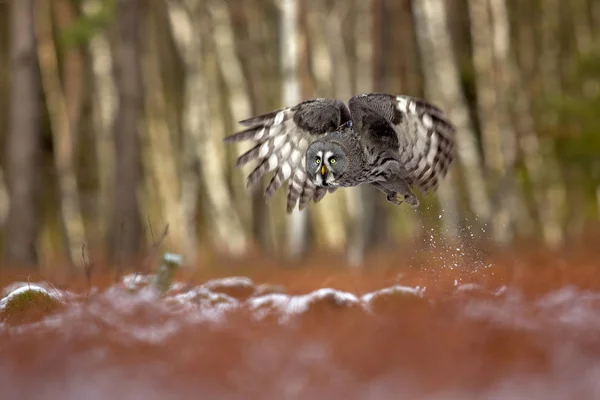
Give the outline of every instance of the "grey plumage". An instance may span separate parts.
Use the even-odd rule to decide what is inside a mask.
[[[257,159],[258,163],[247,179],[247,186],[253,185],[268,172],[275,171],[264,194],[269,198],[288,180],[287,212],[291,212],[297,204],[301,211],[311,201],[318,202],[329,192],[333,192],[339,187],[350,187],[362,184],[370,184],[386,194],[387,200],[397,205],[404,201],[415,208],[419,203],[410,188],[415,187],[426,193],[436,190],[440,180],[445,176],[454,156],[454,127],[445,117],[440,109],[424,100],[412,97],[373,93],[355,96],[348,101],[348,106],[338,99],[314,99],[241,121],[248,128],[223,139],[228,143],[252,139],[258,143],[238,158],[235,166],[239,167]]]

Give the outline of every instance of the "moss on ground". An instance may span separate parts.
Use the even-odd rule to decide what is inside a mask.
[[[14,293],[5,301],[4,306],[0,311],[0,320],[10,324],[20,324],[38,321],[44,317],[61,309],[63,304],[45,291],[31,288],[23,290],[18,293]]]

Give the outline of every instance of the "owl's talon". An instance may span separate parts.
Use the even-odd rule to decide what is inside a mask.
[[[402,199],[401,201],[397,193],[387,194],[387,200],[392,203],[396,205],[398,205],[402,204]]]
[[[417,197],[412,194],[410,194],[404,196],[404,201],[412,207],[414,208],[418,207],[420,203]]]

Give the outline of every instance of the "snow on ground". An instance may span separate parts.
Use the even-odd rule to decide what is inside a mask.
[[[43,283],[17,282],[3,289],[3,296],[0,300],[0,313],[11,299],[28,290],[43,292],[55,299],[70,304],[57,315],[49,315],[44,320],[32,322],[30,328],[63,324],[60,319],[92,318],[121,330],[124,325],[128,327],[122,331],[133,339],[152,342],[159,341],[177,330],[177,324],[226,323],[228,314],[242,309],[249,311],[258,322],[272,315],[283,324],[321,304],[332,309],[357,308],[372,314],[374,305],[383,300],[391,303],[414,299],[427,300],[426,288],[395,285],[360,295],[331,288],[321,288],[306,294],[292,295],[276,290],[265,289],[265,285],[257,285],[248,277],[233,277],[210,280],[196,287],[176,282],[162,299],[152,286],[152,276],[132,275],[124,276],[121,283],[100,292],[95,291],[86,302],[86,296],[60,291]],[[466,283],[455,285],[454,294],[458,300],[466,293],[486,294],[485,301],[476,296],[468,297],[466,302],[461,303],[461,312],[466,318],[526,329],[536,329],[542,325],[591,328],[600,330],[600,294],[580,290],[569,286],[547,294],[534,302],[526,302],[520,293],[503,286],[493,290],[487,290],[477,284]],[[0,330],[25,331],[28,325],[12,326],[0,323]],[[129,318],[135,316],[139,323],[137,327],[127,324]],[[171,316],[178,316],[177,322],[167,322]]]
[[[209,381],[199,383],[204,377],[199,371],[197,381],[178,383],[180,392],[189,384],[192,392],[205,394],[209,398],[252,398],[230,388],[260,393],[262,399],[339,398],[343,392],[346,399],[389,398],[464,399],[476,398],[549,399],[570,398],[574,385],[583,393],[600,393],[600,361],[585,352],[585,346],[600,337],[600,294],[570,286],[549,292],[531,300],[511,287],[486,288],[478,284],[457,282],[448,298],[429,298],[427,288],[393,285],[360,295],[331,288],[321,288],[305,294],[287,295],[284,288],[256,283],[245,276],[211,280],[196,286],[175,282],[163,297],[152,287],[152,276],[126,275],[120,283],[101,291],[93,291],[88,297],[59,291],[43,283],[18,282],[4,288],[0,302],[0,315],[10,301],[28,290],[46,293],[68,306],[39,320],[17,325],[0,322],[0,334],[16,336],[32,333],[57,335],[65,343],[101,337],[126,348],[144,346],[167,347],[179,339],[182,330],[194,327],[199,333],[225,326],[242,310],[257,324],[267,320],[285,327],[305,315],[326,315],[320,322],[337,313],[357,310],[378,325],[378,310],[401,314],[401,329],[415,329],[414,340],[433,333],[419,332],[402,308],[384,308],[390,305],[436,307],[450,304],[448,318],[462,319],[501,329],[464,346],[475,351],[511,332],[515,335],[553,331],[552,335],[544,337],[547,342],[533,344],[556,350],[551,356],[549,376],[507,370],[504,379],[480,387],[478,393],[449,388],[424,396],[420,386],[410,379],[410,369],[381,372],[366,384],[356,386],[357,377],[335,355],[335,339],[329,343],[313,340],[296,341],[291,338],[293,328],[282,335],[251,337],[251,333],[238,331],[227,335],[248,335],[244,349],[232,348],[240,359],[225,374],[229,390]],[[131,376],[127,366],[111,365],[103,370],[97,366],[109,357],[109,349],[98,347],[71,361],[63,360],[70,372],[68,384],[49,378],[39,384],[46,398],[134,398],[152,399],[168,397],[170,390],[153,388],[147,383],[169,371],[169,359],[148,359],[144,364],[144,371]],[[420,350],[411,351],[411,345],[405,343],[404,353],[418,366],[418,356],[437,343],[423,339]],[[189,357],[194,360],[213,354],[200,341],[190,343]],[[15,386],[0,378],[0,392],[15,400],[19,394]],[[365,343],[357,342],[383,357],[378,336]],[[354,335],[355,326],[329,327],[342,337]],[[0,358],[0,376],[11,377],[12,371]],[[367,353],[357,360],[376,370],[377,363],[368,359]],[[219,358],[205,360],[210,369],[219,368],[220,362]],[[435,333],[440,339],[453,333],[451,323],[444,332]],[[381,323],[381,340],[391,341]],[[452,358],[457,368],[468,368],[461,360]],[[453,351],[450,344],[440,350]],[[177,354],[178,360],[185,359],[186,354]]]

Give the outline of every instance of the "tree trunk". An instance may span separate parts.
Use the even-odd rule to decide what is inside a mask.
[[[585,54],[592,48],[594,40],[594,36],[592,24],[592,19],[589,14],[587,0],[574,0],[570,2],[570,14],[572,18],[572,25],[574,28],[575,43],[579,54]]]
[[[265,10],[257,7],[254,1],[244,1],[242,6],[237,9],[238,14],[238,20],[242,20],[242,29],[237,29],[236,46],[240,58],[248,88],[250,103],[251,114],[255,115],[261,110],[271,109],[270,100],[265,88],[271,83],[263,77],[269,69],[273,68],[272,61],[275,55],[269,57],[261,58],[255,56],[267,42],[266,38],[261,34]],[[273,226],[276,215],[271,212],[269,205],[265,200],[264,193],[267,183],[263,181],[252,188],[252,235],[259,244],[262,251],[268,254],[274,254],[276,250],[276,243]],[[276,32],[270,31],[271,36],[276,36]]]
[[[96,208],[96,226],[93,233],[94,238],[103,238],[107,233],[110,217],[110,202],[114,195],[113,191],[115,167],[115,143],[112,133],[112,129],[115,119],[117,108],[117,93],[113,73],[113,54],[106,34],[99,32],[92,37],[88,44],[88,50],[91,62],[91,69],[93,78],[91,99],[92,107],[97,170],[99,184]],[[82,10],[88,17],[100,12],[103,4],[100,0],[84,0]]]
[[[212,114],[209,99],[209,93],[214,93],[213,97],[218,97],[218,90],[211,92],[208,82],[209,78],[203,54],[203,49],[206,43],[200,40],[208,34],[204,11],[197,0],[188,0],[184,9],[177,1],[169,1],[169,15],[174,38],[185,65],[185,92],[183,113],[184,151],[181,203],[186,221],[190,224],[194,223],[198,203],[199,179],[205,186],[205,194],[207,202],[206,212],[211,232],[216,233],[209,237],[217,249],[232,255],[242,255],[247,247],[247,239],[238,216],[233,207],[225,175],[225,171],[222,167],[223,152],[221,142],[223,132],[219,132],[218,127],[210,124],[217,118],[210,118]]]
[[[317,82],[322,83],[327,80],[333,84],[324,86],[328,91],[323,96],[338,98],[346,101],[353,95],[350,91],[351,87],[350,61],[343,37],[342,27],[343,13],[347,12],[344,7],[335,7],[327,13],[325,6],[314,4],[311,19],[312,31],[318,34],[313,43],[316,51],[312,58],[316,65],[313,66],[313,73]],[[345,189],[327,195],[317,204],[312,207],[313,222],[315,227],[316,242],[322,244],[325,249],[341,251],[346,243],[345,210],[345,200],[349,190]],[[320,72],[318,64],[323,64],[324,69]],[[336,60],[336,66],[333,70],[333,60]],[[328,58],[318,60],[326,54]]]
[[[2,229],[7,218],[10,204],[9,199],[9,195],[4,176],[4,171],[2,167],[0,167],[0,229]]]
[[[347,257],[351,266],[359,266],[363,265],[367,244],[367,234],[371,230],[370,225],[374,223],[376,193],[369,187],[365,185],[350,189],[347,196],[348,200],[349,238],[347,242]],[[356,73],[355,87],[357,94],[373,92],[373,25],[374,1],[362,0],[355,0],[355,11],[357,16],[355,25]]]
[[[555,96],[560,95],[562,88],[560,77],[559,61],[560,59],[560,43],[558,34],[560,25],[560,0],[545,0],[541,8],[541,23],[539,27],[539,33],[541,40],[541,50],[539,66],[543,89],[547,96]],[[545,124],[551,125],[557,122],[556,113],[549,110],[543,115]]]
[[[520,196],[512,176],[516,155],[516,135],[509,119],[509,102],[507,88],[514,80],[510,75],[512,71],[506,66],[510,61],[509,47],[508,20],[504,0],[469,0],[471,35],[473,39],[473,62],[476,78],[477,100],[479,124],[482,132],[482,138],[489,189],[496,194],[491,217],[492,238],[500,244],[508,244],[514,236],[513,228],[515,211],[519,209]]]
[[[446,19],[446,12],[444,0],[413,0],[413,9],[418,42],[421,54],[421,62],[424,68],[425,91],[430,101],[439,105],[447,114],[456,127],[457,154],[462,167],[467,187],[469,201],[471,208],[482,222],[488,222],[491,207],[489,198],[485,187],[477,145],[465,98],[460,85],[458,68],[449,35]],[[452,193],[456,184],[452,182],[453,171],[448,176],[440,186],[439,191],[440,202],[445,216],[445,232],[447,236],[451,237],[458,232],[458,217],[456,200],[456,194]]]
[[[59,201],[62,228],[69,262],[76,265],[81,259],[81,248],[86,242],[84,224],[79,202],[78,187],[73,157],[74,149],[74,134],[71,123],[74,119],[74,115],[69,115],[66,100],[61,86],[58,62],[53,36],[50,0],[37,0],[36,19],[38,55],[40,65],[42,85],[46,96],[46,100],[52,131],[54,160],[57,174]]]
[[[73,150],[78,147],[80,119],[84,96],[84,61],[82,52],[79,47],[72,46],[66,48],[62,58],[61,67],[62,72],[61,77],[63,84],[63,88],[70,129],[72,136]],[[52,4],[57,27],[59,32],[75,23],[77,17],[74,5],[70,0],[54,0]]]
[[[227,102],[229,107],[230,126],[235,128],[239,127],[238,122],[251,116],[252,109],[250,99],[248,85],[244,77],[240,60],[236,54],[235,40],[230,13],[225,0],[210,0],[207,5],[213,21],[213,32],[216,43],[216,52],[219,68],[223,76],[229,97]],[[233,199],[244,220],[249,223],[252,219],[252,212],[251,192],[246,189],[245,178],[251,171],[250,165],[234,170]],[[245,141],[233,146],[237,154],[243,154],[252,147],[252,143]]]
[[[543,164],[544,188],[538,204],[545,243],[551,247],[556,247],[562,242],[564,235],[561,219],[566,200],[566,189],[552,142],[542,137],[539,141],[539,152],[537,157],[541,157]],[[540,44],[539,76],[542,84],[542,99],[556,98],[562,96],[562,86],[559,61],[560,57],[560,43],[558,39],[558,34],[560,26],[560,2],[556,0],[547,0],[544,4],[541,11],[541,24],[539,28]],[[551,107],[547,107],[542,103],[540,119],[543,126],[553,126],[560,122],[557,114]]]
[[[9,96],[10,66],[9,44],[4,41],[0,41],[0,129],[0,143],[4,143],[8,126],[7,110],[9,109]],[[4,167],[4,157],[0,164],[0,233],[4,230],[4,223],[8,215],[9,207],[9,196],[8,189],[6,185]],[[5,31],[1,31],[3,35],[8,32],[7,28],[9,24],[10,12],[5,12],[0,15],[0,26],[4,27]],[[0,144],[0,153],[3,151],[3,146]]]
[[[144,154],[145,171],[151,173],[158,198],[157,202],[160,208],[164,223],[169,225],[169,237],[165,240],[173,251],[183,252],[186,262],[195,258],[195,244],[189,241],[196,236],[191,232],[186,231],[189,227],[186,223],[181,212],[179,203],[180,193],[180,183],[178,174],[176,158],[177,150],[173,143],[173,136],[169,129],[164,85],[160,70],[160,58],[157,33],[156,14],[150,13],[146,26],[145,35],[148,39],[145,54],[143,60],[145,104],[147,150]]]
[[[5,154],[6,171],[10,202],[8,216],[5,224],[4,247],[4,263],[14,265],[35,265],[38,260],[36,245],[40,227],[40,161],[40,120],[41,114],[40,81],[37,59],[34,26],[34,0],[10,1],[11,12],[10,20],[11,54],[11,82],[9,124]]]
[[[503,159],[503,174],[496,187],[499,211],[495,212],[497,219],[493,227],[493,232],[498,242],[506,243],[513,238],[514,233],[509,224],[522,233],[526,234],[533,231],[533,221],[527,207],[523,192],[514,178],[515,165],[519,146],[517,133],[518,125],[510,116],[515,115],[527,124],[526,120],[532,118],[526,105],[525,93],[522,84],[521,71],[517,68],[514,53],[511,44],[510,28],[506,0],[490,0],[491,24],[493,28],[493,48],[495,68],[495,89],[497,93],[495,111],[495,116],[501,137],[500,141]],[[496,226],[497,222],[506,224],[506,228]]]
[[[283,87],[282,100],[283,106],[292,106],[300,102],[300,91],[298,79],[298,50],[297,46],[298,42],[297,36],[298,12],[298,0],[282,0],[281,5],[281,40],[281,64],[283,76]],[[308,211],[299,211],[296,207],[288,220],[288,238],[287,256],[292,259],[297,259],[306,253],[307,249],[307,241]]]
[[[386,5],[387,0],[372,0],[373,15],[372,36],[373,47],[372,64],[373,75],[372,78],[373,91],[378,92],[386,92],[389,83],[389,79],[394,73],[389,74],[386,66],[385,49],[389,47],[388,43],[390,39],[385,28],[387,23],[390,19]],[[375,192],[373,215],[370,224],[366,226],[366,234],[367,246],[373,247],[388,243],[390,238],[390,207],[387,200],[380,198],[382,197]]]
[[[169,27],[178,51],[184,61],[185,71],[185,90],[182,118],[183,139],[181,189],[179,201],[184,221],[187,225],[186,231],[190,233],[189,243],[194,245],[187,250],[187,263],[194,266],[198,258],[197,247],[198,242],[196,224],[198,216],[199,189],[200,185],[199,162],[197,151],[200,141],[200,136],[208,129],[206,125],[207,117],[206,104],[202,95],[204,90],[200,35],[193,42],[192,37],[197,30],[192,19],[194,13],[193,8],[187,10],[176,1],[168,0]]]
[[[111,222],[109,230],[108,245],[111,260],[129,262],[139,255],[141,240],[141,217],[139,211],[138,192],[141,180],[141,162],[139,126],[143,109],[143,90],[141,60],[142,52],[141,21],[143,21],[144,5],[143,0],[116,0],[116,21],[118,32],[118,39],[115,44],[114,72],[119,101],[117,114],[113,130],[116,154],[115,161],[115,175]]]

